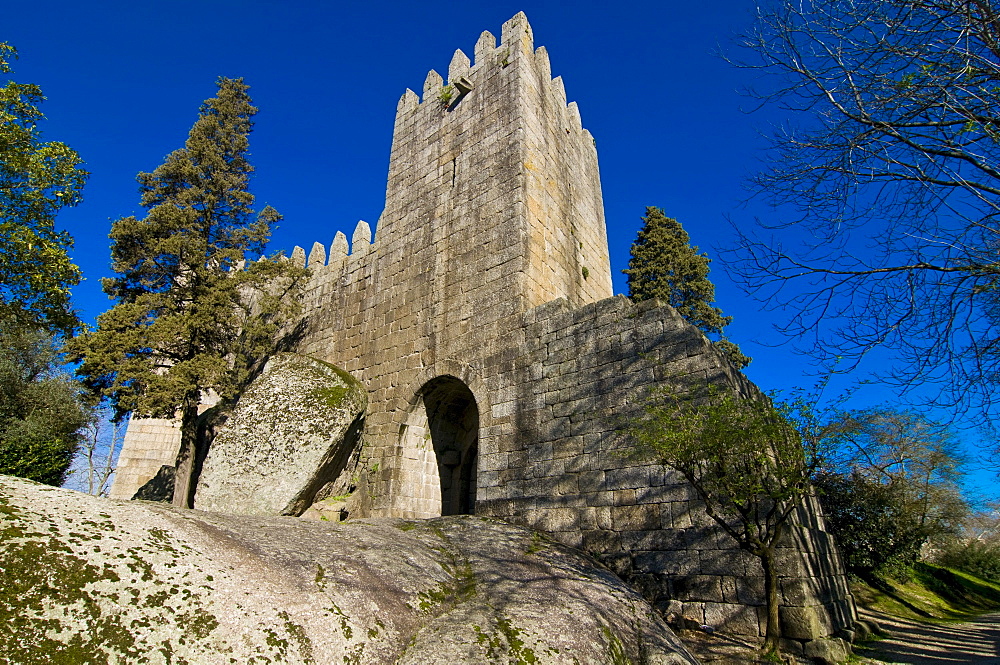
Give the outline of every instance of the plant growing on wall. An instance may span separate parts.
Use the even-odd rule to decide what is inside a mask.
[[[653,392],[643,414],[629,429],[642,451],[651,453],[663,464],[679,471],[697,492],[710,518],[742,548],[759,560],[763,571],[767,609],[764,653],[777,653],[780,636],[777,546],[795,513],[811,492],[809,480],[820,461],[820,444],[826,439],[810,400],[802,396],[778,406],[761,396],[747,398],[708,389],[685,392],[666,386]]]
[[[111,225],[112,265],[118,276],[103,280],[104,289],[118,304],[98,318],[98,327],[71,342],[70,351],[82,364],[79,371],[93,388],[111,401],[120,413],[181,419],[181,441],[174,504],[187,505],[202,391],[212,390],[224,398],[236,394],[274,345],[274,337],[282,321],[296,305],[293,291],[304,271],[283,260],[251,260],[262,253],[279,214],[269,206],[256,215],[252,209],[254,198],[247,188],[253,168],[248,160],[249,135],[256,110],[241,79],[219,78],[217,96],[204,102],[184,147],[171,153],[153,173],[139,173],[141,205],[148,210],[145,218],[123,217]]]
[[[448,85],[447,86],[443,86],[438,95],[438,99],[444,107],[448,107],[451,103],[455,94],[454,86]]]

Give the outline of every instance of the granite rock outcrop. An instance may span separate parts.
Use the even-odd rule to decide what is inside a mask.
[[[537,532],[478,516],[455,516],[429,520],[379,519],[334,524],[287,517],[237,516],[179,509],[161,504],[110,500],[0,476],[0,568],[4,577],[0,590],[0,652],[7,661],[23,664],[60,662],[429,664],[492,663],[637,663],[689,665],[696,663],[651,606],[606,568]]]

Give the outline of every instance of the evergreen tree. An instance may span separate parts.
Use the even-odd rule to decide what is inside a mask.
[[[141,204],[147,211],[145,218],[125,217],[112,224],[112,266],[119,276],[102,281],[105,291],[119,303],[98,318],[98,328],[72,341],[71,352],[82,361],[80,372],[90,385],[112,401],[120,415],[130,411],[139,416],[181,418],[181,443],[174,503],[187,506],[196,445],[198,415],[203,391],[213,390],[223,398],[234,396],[273,346],[276,333],[297,300],[291,293],[304,271],[285,261],[263,260],[244,265],[244,261],[263,252],[272,227],[281,217],[269,206],[255,216],[252,209],[254,198],[247,188],[253,168],[248,160],[248,138],[256,112],[242,79],[219,78],[217,96],[204,102],[183,149],[175,150],[153,173],[139,173]]]
[[[743,354],[737,345],[724,337],[723,328],[731,323],[733,317],[723,316],[721,309],[712,304],[715,298],[713,283],[708,278],[710,259],[690,243],[690,238],[679,222],[666,216],[659,207],[647,207],[643,226],[631,248],[629,268],[623,271],[628,276],[629,296],[635,301],[659,298],[674,307],[679,314],[711,338],[716,337],[714,343],[736,367],[741,369],[749,364],[751,359]]]
[[[17,476],[52,485],[61,485],[81,439],[79,432],[91,420],[91,410],[82,398],[82,386],[61,369],[55,341],[48,333],[8,317],[0,319],[0,474]]]
[[[66,334],[76,328],[78,321],[70,305],[69,288],[80,282],[80,270],[70,261],[67,252],[73,244],[69,233],[55,230],[54,217],[60,208],[77,204],[87,174],[77,153],[61,142],[42,142],[37,124],[43,117],[37,106],[44,98],[38,85],[9,82],[0,90],[0,318],[15,318],[18,322]],[[10,73],[9,61],[16,57],[16,49],[0,41],[0,73]]]

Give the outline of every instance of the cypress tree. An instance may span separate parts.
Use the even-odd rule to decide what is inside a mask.
[[[138,175],[144,218],[124,217],[114,222],[111,229],[113,278],[103,280],[103,288],[118,304],[98,318],[98,328],[72,341],[70,351],[83,362],[80,371],[91,386],[109,399],[120,415],[127,412],[149,417],[180,417],[182,438],[174,503],[187,506],[202,392],[212,390],[224,399],[237,394],[273,345],[278,329],[297,299],[289,296],[304,272],[285,261],[272,260],[251,261],[263,252],[271,230],[281,216],[269,205],[255,216],[248,180],[253,169],[248,159],[249,137],[256,111],[241,79],[219,78],[217,96],[204,102],[184,147],[171,153],[155,171]]]
[[[629,296],[635,302],[655,298],[661,299],[676,309],[680,315],[705,333],[736,367],[741,369],[749,364],[751,359],[743,354],[737,345],[724,337],[723,329],[732,322],[732,317],[724,316],[720,308],[713,305],[715,294],[714,284],[708,279],[710,259],[691,244],[689,236],[677,220],[666,217],[660,208],[647,206],[643,226],[631,248],[629,268],[623,271],[628,276]]]

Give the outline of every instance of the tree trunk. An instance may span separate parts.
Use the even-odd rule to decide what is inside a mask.
[[[777,653],[779,649],[779,640],[781,636],[779,618],[779,593],[777,573],[775,569],[775,553],[773,547],[763,547],[757,553],[762,565],[764,573],[765,591],[767,602],[767,619],[764,645],[762,650],[766,653],[772,652]]]
[[[197,449],[198,425],[198,412],[199,400],[189,400],[182,409],[181,428],[181,442],[176,464],[174,488],[172,503],[176,507],[191,508],[194,490],[193,481]]]

